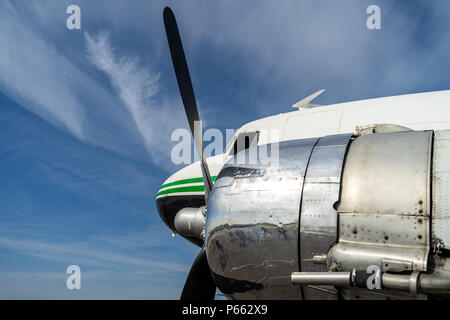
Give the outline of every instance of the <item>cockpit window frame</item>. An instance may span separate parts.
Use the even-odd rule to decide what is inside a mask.
[[[258,145],[260,133],[259,129],[254,131],[248,131],[240,132],[236,135],[233,138],[227,146],[226,151],[231,157],[241,151],[245,150],[252,146]],[[245,143],[243,148],[239,150],[237,150],[237,143],[238,139],[243,136],[250,138],[247,146]]]

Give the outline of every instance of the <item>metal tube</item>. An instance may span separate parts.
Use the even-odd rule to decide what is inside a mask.
[[[293,272],[291,275],[291,280],[293,284],[306,285],[327,285],[342,286],[346,286],[350,285],[350,272]]]
[[[403,275],[398,274],[382,273],[382,283],[383,287],[396,290],[408,291],[414,294],[416,293],[435,294],[450,294],[450,278],[448,275],[440,274],[427,274],[423,273],[419,274]],[[344,286],[352,285],[351,280],[351,272],[293,272],[291,275],[291,280],[293,284],[304,285],[321,285]]]
[[[443,276],[439,277],[435,275],[431,274],[422,274],[419,276],[418,287],[418,291],[420,292],[433,293],[450,294],[450,279]]]
[[[421,273],[418,277],[417,282],[417,293],[433,293],[450,294],[450,279],[442,275],[428,274]],[[400,275],[385,273],[383,273],[382,277],[382,281],[383,287],[400,290],[410,291],[410,281],[411,275]]]
[[[390,289],[402,290],[406,290],[409,291],[410,287],[410,275],[401,275],[395,274],[383,273],[382,276],[382,286]]]

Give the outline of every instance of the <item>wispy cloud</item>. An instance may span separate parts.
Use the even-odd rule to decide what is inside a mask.
[[[154,138],[155,124],[157,121],[155,114],[157,114],[153,99],[159,91],[158,78],[159,80],[159,74],[150,74],[140,63],[138,57],[125,57],[117,58],[110,43],[109,36],[105,33],[101,33],[96,37],[91,37],[88,32],[84,33],[86,40],[89,60],[100,70],[106,73],[114,86],[117,90],[120,97],[126,107],[132,116],[147,146],[150,147]]]
[[[178,112],[173,112],[173,108],[161,99],[157,99],[157,96],[160,91],[159,78],[159,73],[152,72],[141,63],[138,57],[118,56],[111,43],[108,33],[100,33],[96,36],[92,36],[87,32],[84,33],[87,46],[88,58],[98,69],[106,74],[116,90],[118,95],[133,118],[136,125],[146,146],[154,161],[159,164],[164,164],[167,159],[169,154],[161,151],[167,151],[166,145],[169,143],[170,131],[182,122]]]
[[[71,77],[79,74],[76,67],[66,58],[58,53],[54,46],[42,40],[40,36],[33,33],[26,25],[10,2],[3,2],[0,12],[1,25],[0,30],[0,42],[1,46],[0,55],[0,85],[2,90],[25,108],[53,124],[68,131],[81,140],[86,139],[83,133],[84,113],[82,105],[67,85],[67,81],[71,81]]]
[[[186,272],[189,266],[185,264],[162,262],[147,254],[147,257],[139,256],[134,256],[128,253],[113,251],[111,245],[106,250],[103,243],[97,241],[72,243],[59,243],[47,242],[36,239],[25,240],[4,236],[0,238],[0,247],[34,257],[51,261],[63,262],[69,264],[73,263],[86,266],[93,266],[111,270],[132,270],[170,272]],[[128,240],[127,242],[126,249],[135,248]],[[119,240],[120,244],[124,242]]]
[[[139,274],[127,273],[119,273],[106,270],[99,270],[93,271],[86,268],[81,269],[82,274],[81,279],[81,290],[66,290],[65,283],[68,275],[65,272],[65,268],[51,272],[32,271],[18,272],[0,272],[0,299],[118,299],[178,299],[180,295],[183,282],[183,279],[174,275],[162,277],[155,276],[153,272],[143,272]]]
[[[121,56],[116,53],[109,37],[104,33],[93,35],[68,31],[57,19],[40,20],[36,18],[25,18],[34,14],[40,16],[47,15],[34,5],[20,6],[12,2],[6,1],[1,4],[0,17],[1,22],[0,33],[0,91],[34,114],[83,142],[135,158],[147,159],[150,153],[152,163],[169,170],[175,167],[170,161],[170,134],[173,129],[185,125],[183,117],[173,111],[170,97],[161,93],[158,72],[151,70],[136,56]],[[104,77],[96,77],[96,69],[106,74],[113,87],[105,84]],[[63,4],[53,3],[48,8],[55,16]],[[54,34],[53,30],[62,30],[63,34]],[[71,41],[58,42],[65,38]]]
[[[0,32],[0,91],[23,107],[64,132],[69,133],[80,141],[122,154],[139,158],[139,146],[134,136],[137,131],[128,114],[122,110],[118,101],[100,82],[93,78],[83,69],[79,59],[75,58],[67,52],[72,49],[58,45],[58,37],[47,30],[64,30],[64,25],[60,26],[55,19],[38,19],[33,14],[41,18],[45,17],[45,13],[33,4],[26,6],[21,6],[16,3],[6,1],[1,3],[0,18],[1,23]],[[64,36],[77,43],[77,33],[69,33]],[[54,3],[47,8],[53,13],[58,7],[58,3]],[[79,52],[84,52],[83,47]],[[102,106],[106,106],[107,112]]]

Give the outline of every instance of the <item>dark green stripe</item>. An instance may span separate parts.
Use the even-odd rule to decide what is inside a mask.
[[[162,185],[160,189],[162,189],[166,187],[177,185],[193,183],[198,183],[203,182],[203,178],[199,177],[201,178],[193,178],[180,180],[169,183]],[[213,182],[217,179],[217,176],[212,176],[211,178]]]
[[[159,192],[157,195],[158,196],[166,194],[169,194],[183,192],[204,192],[204,186],[189,186],[187,187],[181,187],[164,190]]]

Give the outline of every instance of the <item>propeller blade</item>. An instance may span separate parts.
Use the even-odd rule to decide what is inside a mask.
[[[205,199],[207,203],[212,186],[211,176],[209,170],[204,154],[204,150],[202,134],[202,127],[198,112],[196,101],[188,67],[175,17],[172,11],[169,7],[165,7],[163,15],[164,23],[172,60],[181,97],[183,102],[191,133],[194,137],[194,141],[200,156],[202,169],[202,173],[205,187]]]
[[[207,261],[206,252],[204,247],[196,257],[192,265],[184,286],[180,300],[214,300],[216,290],[216,286],[213,281]]]

